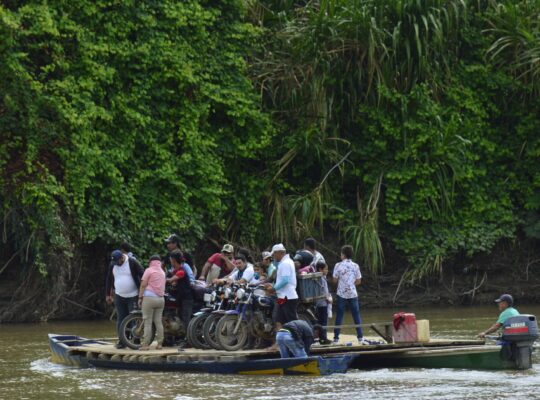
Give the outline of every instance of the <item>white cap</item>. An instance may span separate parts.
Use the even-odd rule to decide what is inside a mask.
[[[277,252],[281,251],[285,252],[286,250],[285,246],[281,243],[277,243],[279,244],[275,244],[272,248],[270,255],[273,256],[275,252]]]

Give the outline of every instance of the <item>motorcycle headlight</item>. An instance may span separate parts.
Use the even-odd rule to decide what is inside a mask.
[[[214,290],[211,294],[211,300],[212,302],[215,301],[216,297],[216,293]]]
[[[245,290],[241,288],[236,291],[236,296],[238,300],[239,298],[239,300],[243,298],[245,294]]]
[[[224,292],[224,296],[225,298],[229,298],[231,294],[231,289],[229,288],[225,288]]]

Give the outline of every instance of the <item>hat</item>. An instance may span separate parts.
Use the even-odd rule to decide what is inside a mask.
[[[262,253],[262,257],[263,261],[264,259],[272,257],[271,253],[267,251],[263,251]]]
[[[170,234],[165,240],[166,245],[167,244],[170,243],[175,243],[178,245],[180,245],[180,237],[176,234]]]
[[[234,247],[230,244],[225,244],[222,249],[221,252],[227,252],[232,254],[233,252],[234,254]]]
[[[111,257],[114,262],[118,262],[123,255],[123,253],[119,250],[115,250],[111,253]]]
[[[502,294],[499,298],[494,301],[497,303],[499,303],[503,301],[507,303],[510,306],[514,305],[513,304],[513,297],[509,294]]]
[[[279,252],[281,251],[285,252],[286,250],[286,249],[282,243],[278,243],[280,244],[275,244],[272,248],[270,255],[273,256],[275,252]]]

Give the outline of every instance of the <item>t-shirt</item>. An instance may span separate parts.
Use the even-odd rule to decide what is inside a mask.
[[[512,307],[509,307],[500,313],[497,323],[504,324],[505,321],[509,318],[515,316],[520,315],[520,314],[517,309],[516,309]]]
[[[327,298],[328,298],[330,294],[329,293],[328,285],[326,277],[322,276],[321,277],[318,283],[322,290],[322,294],[326,297],[324,299],[320,299],[316,300],[315,305],[317,307],[326,307],[328,303],[327,302]]]
[[[354,283],[356,279],[361,279],[361,274],[359,266],[350,259],[345,259],[335,265],[333,273],[334,278],[338,279],[337,295],[343,298],[347,299],[354,298],[358,297],[356,287]]]
[[[241,271],[237,268],[236,267],[230,276],[230,280],[237,281],[243,278],[249,284],[252,280],[254,276],[254,271],[253,267],[248,264],[241,274]]]
[[[145,292],[147,296],[146,291],[150,291],[158,297],[164,296],[165,287],[166,281],[165,273],[160,266],[156,267],[150,267],[146,269],[143,275],[142,279],[148,282]]]
[[[276,263],[275,265],[273,261],[268,267],[267,270],[267,276],[270,281],[273,281],[275,277],[275,272],[277,268]]]
[[[190,282],[194,282],[195,281],[195,277],[192,269],[188,263],[184,262],[183,265],[186,273],[189,278]]]
[[[276,290],[277,297],[280,298],[297,299],[298,297],[296,290],[296,286],[297,284],[295,267],[293,262],[288,254],[286,254],[279,263],[277,269],[276,280],[276,284],[279,284],[283,277],[288,277],[289,280],[287,284],[279,289]]]
[[[129,257],[125,255],[125,262],[121,265],[115,265],[113,268],[114,284],[115,292],[118,296],[126,298],[138,296],[138,289],[131,273],[129,262]]]
[[[211,264],[214,264],[221,268],[224,264],[225,266],[225,262],[222,258],[222,254],[220,253],[214,253],[213,255],[208,258],[207,262]]]
[[[227,264],[226,263],[222,258],[222,254],[220,253],[216,253],[214,254],[208,258],[207,262],[211,265],[215,265],[220,268],[219,278],[222,278],[227,275],[230,271]]]
[[[318,262],[325,262],[325,260],[322,254],[316,250],[315,250],[313,254],[313,260],[311,264],[310,265],[314,267],[316,270],[316,266]]]

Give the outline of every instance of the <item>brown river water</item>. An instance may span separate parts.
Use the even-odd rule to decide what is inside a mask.
[[[540,346],[534,351],[534,368],[526,371],[477,371],[453,369],[385,369],[366,371],[352,370],[344,374],[321,377],[211,375],[89,369],[79,369],[50,363],[47,341],[47,333],[77,334],[86,337],[104,338],[114,336],[114,323],[109,321],[84,321],[31,324],[0,325],[0,399],[171,399],[182,400],[219,398],[236,400],[253,398],[262,399],[335,399],[508,399],[540,399]],[[476,333],[489,327],[496,319],[498,312],[496,305],[489,307],[424,308],[394,310],[390,309],[362,310],[364,323],[389,321],[395,311],[414,311],[419,319],[430,319],[431,337],[472,339]],[[521,313],[540,315],[540,305],[517,306]]]

